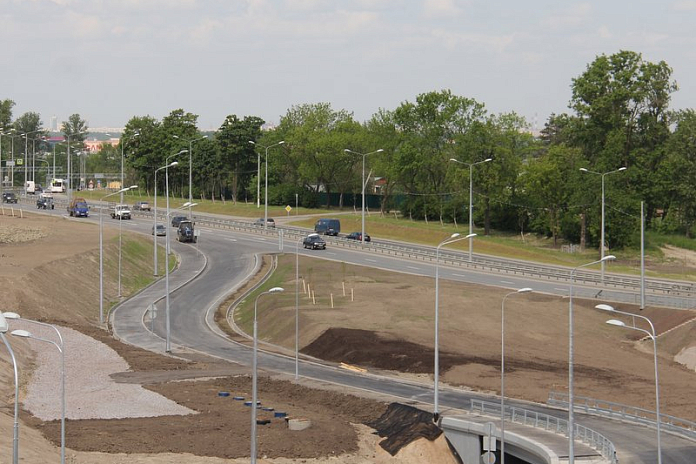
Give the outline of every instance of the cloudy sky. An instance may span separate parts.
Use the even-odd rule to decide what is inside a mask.
[[[0,0],[0,98],[15,100],[14,117],[31,110],[40,113],[46,127],[54,115],[59,122],[78,112],[93,127],[122,127],[131,117],[149,115],[159,119],[178,107],[198,115],[201,130],[216,129],[228,114],[258,116],[274,124],[295,104],[329,102],[333,108],[352,111],[358,121],[366,121],[380,108],[391,110],[422,93],[444,89],[484,103],[490,113],[515,111],[539,128],[551,113],[567,112],[572,78],[579,76],[596,56],[626,50],[640,52],[647,61],[667,61],[680,88],[673,96],[672,108],[692,108],[696,97],[696,0],[606,0],[602,1],[492,0]]]

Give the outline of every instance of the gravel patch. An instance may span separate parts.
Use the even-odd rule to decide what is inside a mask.
[[[111,348],[75,330],[65,327],[57,327],[63,338],[65,357],[65,385],[66,419],[115,419],[195,414],[195,412],[138,385],[113,382],[111,375],[129,370],[127,363]],[[41,420],[57,420],[61,418],[61,355],[56,346],[50,343],[28,338],[32,350],[36,352],[36,367],[29,381],[23,403],[25,409]],[[56,332],[52,328],[20,320],[13,320],[10,330],[21,329],[30,331],[33,336],[59,343]],[[13,336],[10,341],[16,343],[17,338]]]

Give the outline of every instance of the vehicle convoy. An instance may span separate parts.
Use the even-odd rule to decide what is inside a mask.
[[[194,231],[194,223],[189,220],[182,220],[179,224],[177,232],[177,240],[180,242],[190,242],[195,243],[197,242],[197,238]]]
[[[312,233],[305,237],[303,241],[303,247],[313,249],[326,249],[326,242],[322,239],[320,235],[316,233]]]
[[[129,206],[125,204],[119,204],[115,205],[111,212],[111,216],[113,219],[126,220],[131,220],[131,212]]]
[[[77,197],[72,199],[67,208],[67,211],[70,217],[89,217],[89,206],[84,198]]]
[[[336,219],[327,219],[323,218],[316,221],[314,229],[315,233],[326,235],[337,236],[340,232],[340,220]]]

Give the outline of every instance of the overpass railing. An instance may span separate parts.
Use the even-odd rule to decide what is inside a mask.
[[[627,405],[591,398],[574,396],[574,410],[580,412],[631,422],[656,428],[657,415],[655,411],[649,410]],[[661,430],[670,432],[688,439],[696,440],[696,422],[660,413],[660,420]],[[550,391],[547,405],[568,408],[568,393]]]
[[[534,427],[565,436],[568,436],[568,420],[533,411],[511,406],[505,406],[505,421],[522,425]],[[579,424],[574,423],[575,439],[584,443],[596,450],[613,464],[617,464],[616,451],[613,443],[600,433]],[[500,403],[471,399],[470,411],[484,415],[496,417],[501,417]]]

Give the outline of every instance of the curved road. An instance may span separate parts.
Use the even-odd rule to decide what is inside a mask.
[[[220,300],[240,286],[256,265],[258,254],[279,251],[278,239],[230,232],[204,230],[197,245],[181,244],[172,239],[172,247],[182,258],[181,267],[170,275],[170,303],[171,341],[174,351],[180,348],[192,349],[234,362],[251,365],[251,349],[227,340],[212,322],[212,313]],[[112,314],[114,333],[126,342],[163,353],[165,331],[164,278],[154,284],[117,307]],[[402,400],[432,403],[433,395],[432,385],[422,384],[368,374],[359,374],[341,369],[333,365],[302,360],[299,369],[299,376],[389,395]],[[614,442],[621,463],[653,463],[657,462],[654,430],[637,425],[576,413],[576,422],[599,432]],[[300,254],[421,275],[434,276],[434,266],[424,263],[406,261],[381,255],[376,260],[366,253],[330,248],[323,252],[307,252],[300,247]],[[564,295],[568,290],[556,284],[448,268],[440,264],[440,278],[513,288],[532,286],[538,291]],[[662,441],[663,463],[668,464],[692,464],[696,462],[696,443],[663,432]],[[440,395],[441,409],[466,409],[471,398],[496,401],[490,397],[441,386]],[[295,375],[295,358],[260,352],[259,363],[260,368]],[[152,221],[135,219],[122,223],[125,229],[149,234]],[[519,402],[518,406],[563,418],[567,417],[567,411]],[[152,334],[143,319],[146,308],[156,301],[158,310]],[[593,297],[597,289],[575,284],[573,295]],[[284,243],[285,252],[294,253],[295,243]],[[105,219],[103,224],[111,226],[117,223]],[[514,401],[508,400],[509,405],[515,405]],[[159,243],[165,244],[162,236]],[[611,299],[605,292],[604,297]]]

